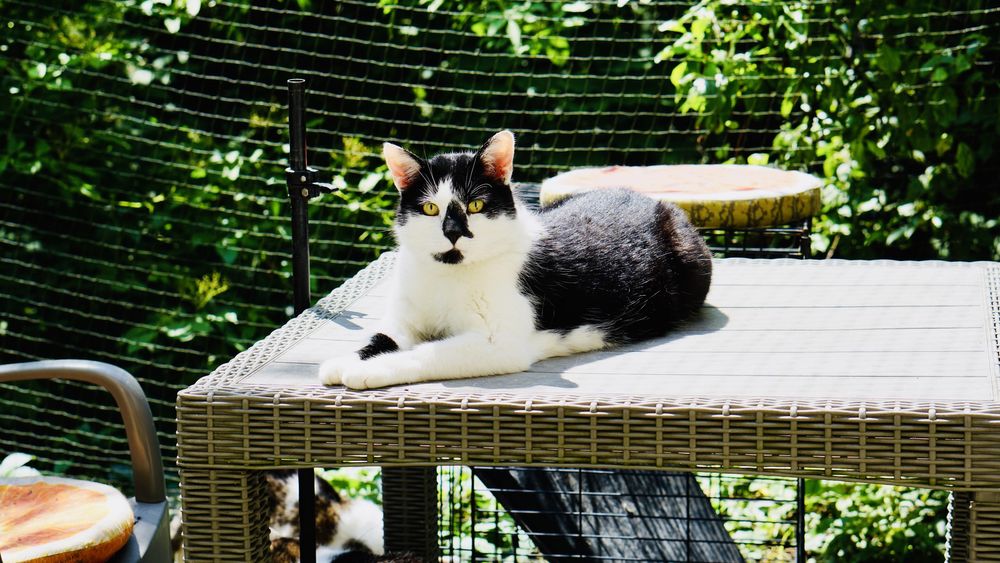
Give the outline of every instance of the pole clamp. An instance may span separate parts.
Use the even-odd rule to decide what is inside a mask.
[[[334,185],[318,181],[320,176],[319,171],[311,166],[307,166],[306,168],[297,170],[290,168],[286,168],[285,172],[289,195],[291,197],[299,197],[308,200],[321,195],[325,193],[329,193],[337,189]]]

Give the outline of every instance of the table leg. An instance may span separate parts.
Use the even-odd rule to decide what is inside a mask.
[[[1000,561],[1000,492],[981,492],[977,493],[955,492],[949,497],[946,560],[950,563],[964,563],[976,561]]]
[[[181,469],[180,473],[181,481],[181,506],[184,562],[217,561],[261,562],[270,560],[268,520],[267,491],[264,473],[256,471],[234,471]]]
[[[397,553],[409,552],[429,562],[438,559],[437,500],[437,472],[435,467],[383,467],[382,478],[385,547],[388,552]]]
[[[945,561],[949,563],[968,563],[970,542],[969,534],[970,516],[970,511],[972,499],[972,493],[964,492],[952,492],[949,496],[948,507]]]
[[[979,492],[972,495],[970,506],[969,531],[970,543],[969,552],[969,561],[1000,561],[1000,492]]]

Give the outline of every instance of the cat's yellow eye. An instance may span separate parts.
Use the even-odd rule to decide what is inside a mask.
[[[483,210],[484,204],[484,200],[478,199],[470,202],[467,207],[469,213],[478,213]]]
[[[427,202],[422,205],[422,209],[423,213],[429,216],[435,216],[439,214],[439,208],[436,204],[431,202]]]

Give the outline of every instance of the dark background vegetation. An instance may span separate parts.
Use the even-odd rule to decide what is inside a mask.
[[[116,363],[137,375],[152,398],[167,459],[174,457],[173,394],[287,320],[290,311],[288,210],[283,179],[286,156],[284,83],[294,75],[308,78],[311,157],[342,190],[312,205],[313,292],[325,294],[387,247],[394,194],[376,151],[382,140],[394,140],[421,154],[474,147],[499,128],[512,128],[519,138],[515,180],[536,182],[565,169],[583,165],[747,162],[808,171],[825,179],[823,210],[813,240],[820,257],[1000,260],[1000,189],[995,145],[1000,134],[1000,82],[997,68],[1000,9],[985,0],[676,2],[528,0],[523,2],[430,0],[332,1],[140,0],[0,1],[0,362],[77,356]],[[125,448],[109,399],[81,385],[0,387],[0,451],[31,450],[40,468],[120,482],[128,478]],[[941,495],[919,492],[883,494],[881,488],[829,489],[811,491],[825,542],[813,549],[839,560],[896,560],[900,554],[932,553],[940,539]],[[879,525],[852,508],[904,502],[914,520]]]

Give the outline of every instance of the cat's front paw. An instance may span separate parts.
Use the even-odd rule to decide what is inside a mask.
[[[366,361],[346,366],[342,373],[341,381],[346,387],[357,390],[371,389],[412,382],[418,379],[416,375],[418,368],[416,362],[396,356],[385,355],[377,357]]]
[[[343,372],[341,378],[343,385],[351,389],[358,390],[362,390],[384,386],[385,384],[379,385],[378,380],[380,379],[377,367],[373,370],[371,365],[367,365],[362,363],[346,367]]]
[[[347,371],[353,366],[363,362],[355,352],[350,354],[337,357],[325,361],[320,365],[318,373],[319,379],[324,385],[335,385],[342,384],[345,371]]]

